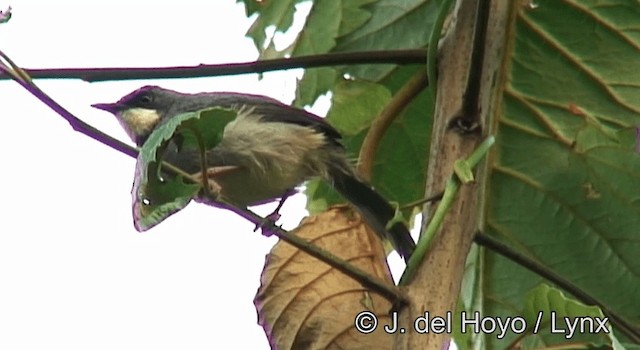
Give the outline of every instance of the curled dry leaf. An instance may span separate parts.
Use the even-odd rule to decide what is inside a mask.
[[[259,322],[263,327],[273,349],[388,349],[392,347],[392,337],[383,331],[383,325],[390,324],[389,312],[392,306],[390,302],[329,265],[280,240],[267,257],[261,280],[261,285],[254,301],[258,312]],[[297,235],[304,238],[382,280],[393,283],[386,261],[386,255],[379,239],[367,227],[359,216],[346,206],[336,206],[319,215],[306,218],[296,231]],[[378,326],[371,334],[360,334],[355,327],[356,315],[364,311],[377,315]]]

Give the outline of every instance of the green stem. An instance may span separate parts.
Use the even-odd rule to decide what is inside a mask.
[[[429,45],[427,49],[427,75],[432,83],[429,90],[433,100],[435,101],[436,95],[436,86],[435,82],[437,78],[437,57],[438,43],[440,39],[445,20],[449,12],[453,0],[444,0],[440,6],[439,11],[432,29],[429,40]]]
[[[206,156],[206,148],[204,140],[200,131],[196,128],[190,125],[186,125],[185,128],[191,132],[197,140],[199,152],[202,179],[201,182],[202,189],[204,193],[207,197],[213,198],[213,195],[210,191],[208,177],[208,168]]]
[[[450,208],[460,188],[461,182],[459,178],[453,173],[446,184],[443,196],[425,231],[420,237],[415,250],[408,262],[407,267],[400,280],[398,285],[407,285],[412,279],[423,260],[436,234],[439,230],[446,214]],[[496,140],[493,136],[488,136],[464,162],[471,168],[475,167],[488,151],[491,146]]]

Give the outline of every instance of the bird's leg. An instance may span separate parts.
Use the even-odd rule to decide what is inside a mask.
[[[222,191],[222,187],[220,185],[216,180],[218,176],[237,171],[240,168],[237,166],[216,166],[214,167],[208,167],[206,172],[202,173],[193,174],[198,180],[207,185],[207,192],[213,196],[218,197]],[[206,178],[202,179],[203,173]],[[210,198],[215,200],[217,198]]]
[[[285,202],[289,197],[298,192],[294,189],[288,189],[282,196],[277,206],[274,211],[265,218],[274,222],[280,219],[281,215],[280,217],[279,210],[281,209]]]
[[[282,196],[277,206],[273,212],[265,217],[263,219],[261,223],[257,224],[254,230],[262,229],[262,234],[267,237],[273,234],[266,228],[266,224],[271,224],[275,225],[275,222],[280,219],[281,215],[280,216],[279,211],[283,206],[286,199],[297,192],[295,189],[288,189]]]

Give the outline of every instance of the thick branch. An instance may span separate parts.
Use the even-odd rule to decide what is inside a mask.
[[[254,73],[261,73],[269,71],[299,68],[309,68],[327,66],[364,64],[424,64],[426,60],[426,51],[422,49],[412,49],[410,50],[353,52],[335,53],[258,61],[241,63],[188,66],[165,67],[91,68],[24,69],[33,79],[79,79],[89,82],[141,79],[162,79],[185,78],[232,75]],[[0,71],[0,80],[12,78],[7,74]]]
[[[474,41],[474,31],[479,5],[487,6],[487,1],[461,0],[456,7],[455,22],[441,42],[438,63],[437,96],[427,178],[428,197],[441,190],[454,171],[454,164],[458,160],[467,158],[477,147],[482,138],[477,134],[460,134],[449,126],[450,121],[461,111],[472,64],[470,59]],[[411,304],[408,312],[401,312],[399,323],[410,324],[416,315],[429,311],[432,315],[443,316],[456,309],[465,267],[465,262],[478,224],[477,205],[479,184],[485,179],[480,171],[476,175],[478,183],[463,185],[443,220],[440,232],[434,238],[425,258],[418,269],[411,283],[407,286]],[[399,349],[441,349],[445,347],[451,335],[430,333],[425,335],[409,336]],[[486,62],[477,68],[483,88],[490,90],[489,82],[495,71],[494,62]],[[506,0],[493,0],[491,11],[492,23],[504,23],[502,16],[506,16],[505,9],[507,4]],[[482,113],[488,113],[488,100],[482,95],[480,101]],[[424,212],[425,219],[432,217],[434,208],[428,205]],[[500,41],[496,41],[493,47],[487,47],[485,51],[499,50]],[[483,116],[475,120],[488,120]],[[503,29],[496,26],[495,30]]]

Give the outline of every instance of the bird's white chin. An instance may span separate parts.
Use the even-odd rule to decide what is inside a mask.
[[[117,118],[120,123],[131,139],[135,142],[139,136],[148,134],[153,130],[160,120],[161,118],[156,110],[141,108],[131,108],[117,114]]]

